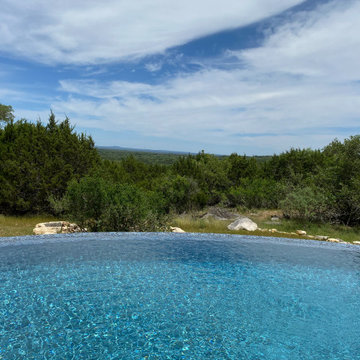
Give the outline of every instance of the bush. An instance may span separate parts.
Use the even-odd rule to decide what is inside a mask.
[[[134,185],[126,184],[114,184],[100,178],[94,177],[85,177],[78,182],[74,181],[70,183],[65,196],[61,201],[65,212],[81,226],[87,228],[91,231],[155,231],[165,227],[165,217],[162,210],[162,201],[153,193],[145,192]]]
[[[311,221],[321,221],[334,220],[337,214],[330,198],[328,197],[318,189],[314,189],[309,186],[307,187],[301,187],[297,188],[288,194],[284,200],[280,201],[280,207],[287,218],[300,219]]]
[[[194,179],[178,175],[171,175],[160,180],[156,187],[156,191],[164,198],[164,205],[167,212],[171,212],[172,211],[180,213],[186,211],[201,208],[208,202],[208,195],[200,189],[197,183]]]
[[[358,177],[352,179],[347,185],[342,184],[342,188],[336,195],[337,201],[336,203],[338,211],[340,223],[341,222],[346,225],[356,225],[360,224],[360,175],[356,176]]]
[[[250,209],[253,208],[276,208],[278,204],[279,192],[279,186],[274,180],[257,178],[255,179],[246,178],[241,180],[239,186],[230,188],[227,194],[227,198],[230,206],[243,206]]]

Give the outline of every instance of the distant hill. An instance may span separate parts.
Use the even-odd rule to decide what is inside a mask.
[[[131,155],[135,157],[138,160],[143,162],[147,164],[170,165],[174,163],[179,157],[188,155],[190,153],[171,151],[161,150],[139,149],[125,148],[117,146],[111,146],[107,147],[103,146],[99,146],[97,149],[100,156],[104,159],[115,161],[120,161],[126,158]]]
[[[139,152],[151,153],[162,154],[172,154],[181,155],[196,154],[194,153],[178,151],[162,150],[144,149],[132,148],[116,146],[97,146],[98,149],[110,150],[123,151],[132,152],[130,153]]]
[[[117,146],[98,146],[97,149],[100,156],[104,159],[115,161],[120,161],[126,158],[131,155],[135,157],[138,160],[143,162],[147,164],[170,165],[174,163],[179,157],[188,155],[190,154],[195,155],[195,153],[175,151],[161,150],[143,149],[129,148]],[[272,156],[254,156],[258,162],[264,162],[270,159]],[[215,155],[221,158],[226,158],[226,155]]]

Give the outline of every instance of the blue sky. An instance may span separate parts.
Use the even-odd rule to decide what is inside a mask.
[[[126,147],[198,152],[203,149],[210,153],[227,154],[234,152],[259,155],[277,153],[293,147],[321,148],[335,138],[342,139],[360,133],[360,0],[222,0],[183,0],[179,2],[160,0],[119,1],[65,0],[61,2],[37,0],[26,3],[19,0],[2,0],[0,19],[0,103],[14,106],[16,118],[46,121],[51,108],[60,121],[67,115],[78,130],[91,134],[97,145],[116,145]]]

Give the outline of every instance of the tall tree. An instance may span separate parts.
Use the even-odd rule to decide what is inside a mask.
[[[69,181],[74,178],[78,179],[84,176],[100,161],[92,139],[84,134],[76,134],[67,119],[57,124],[55,115],[51,112],[48,125],[43,125],[39,122],[35,124],[24,120],[14,121],[10,114],[6,115],[8,120],[4,128],[0,128],[0,213],[17,214],[25,213],[48,212],[50,208],[49,197],[60,198],[65,192]]]
[[[11,106],[7,105],[0,104],[0,126],[4,123],[6,124],[11,122],[14,120],[13,109]]]

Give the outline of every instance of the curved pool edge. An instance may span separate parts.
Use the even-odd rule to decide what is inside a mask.
[[[48,358],[53,359],[139,359],[147,358],[230,359],[290,359],[297,360],[360,359],[358,310],[360,301],[360,249],[350,245],[298,239],[225,234],[185,233],[90,233],[16,237],[0,240],[0,274],[2,281],[0,312],[4,320],[0,325],[0,343],[1,355],[8,360]]]
[[[181,238],[202,241],[209,241],[209,236],[214,235],[213,241],[223,241],[225,238],[229,241],[240,241],[248,243],[271,243],[275,244],[292,245],[304,247],[322,248],[355,251],[360,251],[360,246],[352,243],[334,243],[320,240],[304,239],[299,239],[280,237],[249,235],[230,234],[208,233],[195,233],[149,232],[83,232],[85,233],[62,234],[36,235],[31,235],[7,237],[0,237],[0,247],[42,244],[63,242],[86,241],[89,236],[93,239],[96,238],[107,237],[107,238],[135,236],[136,237],[159,237],[163,238],[175,236]]]

